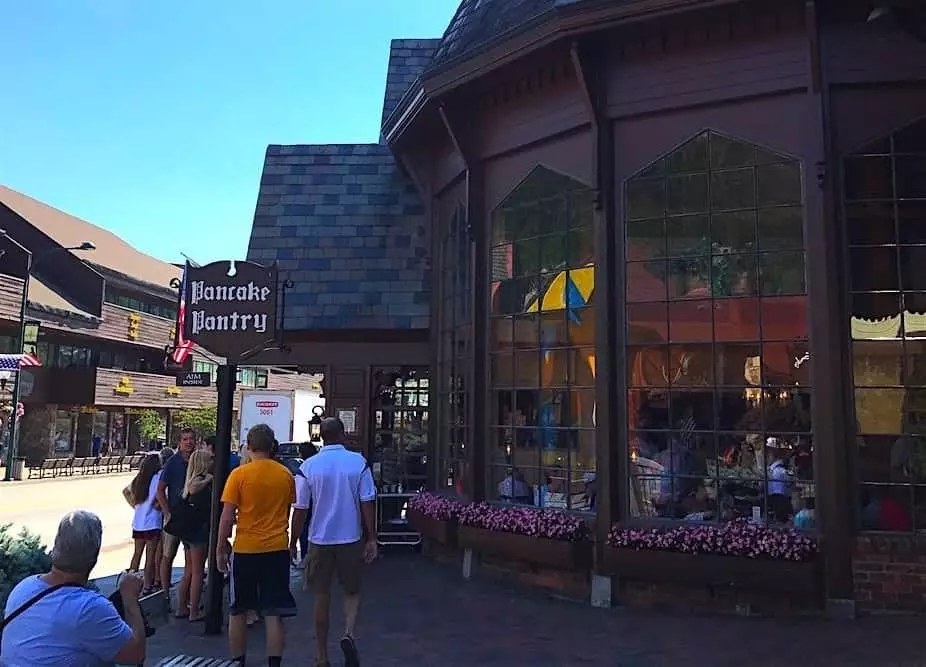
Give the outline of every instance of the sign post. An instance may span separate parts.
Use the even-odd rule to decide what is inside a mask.
[[[199,267],[186,264],[181,299],[184,305],[183,328],[184,338],[226,360],[217,370],[217,424],[213,496],[208,559],[210,575],[207,580],[205,634],[221,634],[224,582],[218,574],[216,555],[219,521],[222,509],[221,498],[228,475],[231,446],[234,396],[238,363],[245,358],[264,349],[276,341],[277,317],[278,274],[276,266],[269,267],[250,262],[222,261]],[[209,386],[196,383],[202,380],[197,373],[184,373],[177,377],[177,386]]]

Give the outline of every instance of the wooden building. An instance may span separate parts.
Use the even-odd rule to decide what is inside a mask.
[[[278,260],[297,285],[287,336],[294,341],[292,359],[330,369],[329,400],[361,407],[361,445],[376,444],[375,367],[408,365],[429,376],[431,484],[476,499],[498,500],[514,470],[527,487],[557,486],[565,508],[594,516],[599,568],[609,527],[682,520],[681,490],[711,495],[715,520],[742,515],[769,522],[798,509],[771,507],[769,465],[783,448],[794,463],[793,503],[814,508],[823,574],[818,602],[834,613],[851,613],[856,606],[926,610],[925,544],[917,535],[926,525],[925,373],[926,217],[926,14],[920,3],[882,0],[610,0],[463,0],[442,39],[393,42],[380,145],[269,147],[248,256],[256,261]],[[728,487],[731,476],[741,490],[723,502],[714,489]]]
[[[128,452],[147,447],[138,431],[137,414],[150,409],[158,410],[169,424],[172,411],[216,404],[215,388],[176,388],[174,375],[164,371],[165,347],[173,342],[178,292],[169,284],[183,273],[179,267],[141,253],[113,233],[9,189],[0,186],[0,226],[8,235],[0,240],[0,351],[14,353],[18,337],[27,252],[32,252],[32,269],[25,319],[40,325],[36,352],[43,366],[22,370],[21,399],[24,409],[19,437],[19,453],[32,462],[48,457],[89,456],[94,448]],[[292,388],[297,379],[269,373],[267,369],[247,368],[241,370],[241,387]],[[13,373],[0,377],[0,400],[9,407],[12,397]],[[197,351],[193,361],[193,370],[215,371],[216,363]],[[91,252],[66,250],[90,241],[97,247]]]

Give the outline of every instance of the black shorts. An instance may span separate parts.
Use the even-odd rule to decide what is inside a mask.
[[[290,553],[288,550],[262,553],[233,553],[230,559],[229,603],[230,615],[240,615],[250,611],[256,611],[267,617],[291,617],[296,615],[296,603],[290,589]]]

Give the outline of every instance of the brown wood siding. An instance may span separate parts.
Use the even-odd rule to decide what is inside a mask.
[[[95,334],[99,337],[126,343],[161,349],[165,346],[173,343],[173,338],[170,334],[174,324],[173,321],[106,303],[102,309],[102,321]],[[138,316],[138,337],[134,339],[129,336],[129,320],[132,315]]]
[[[916,81],[926,80],[926,45],[898,30],[885,26],[863,23],[830,26],[823,32],[821,41],[823,62],[828,82],[833,85]]]
[[[532,146],[528,149],[486,162],[485,210],[490,212],[539,164],[577,179],[591,186],[593,185],[593,140],[590,130],[585,130]]]
[[[742,101],[716,108],[691,109],[615,122],[616,187],[622,193],[622,181],[704,129],[712,129],[746,141],[800,158],[806,158],[807,133],[815,130],[802,120],[807,116],[806,94],[791,94],[767,99]],[[804,164],[806,185],[815,183],[808,179],[807,170],[814,169],[813,165]],[[619,195],[617,205],[622,206]]]
[[[20,318],[20,313],[23,283],[21,279],[6,275],[0,275],[0,319],[9,320],[14,322],[18,322]]]
[[[539,141],[547,141],[550,137],[572,131],[588,124],[588,117],[578,84],[572,73],[558,69],[555,80],[535,89],[525,91],[519,84],[511,83],[498,94],[509,97],[479,113],[475,119],[475,124],[479,129],[474,138],[474,150],[479,158],[488,159],[529,145]],[[588,154],[582,154],[583,159],[588,163]],[[531,86],[529,79],[522,86]]]
[[[329,364],[342,365],[427,365],[429,360],[429,343],[427,338],[420,342],[386,343],[378,342],[373,338],[368,342],[318,342],[292,343],[290,351],[269,350],[259,354],[248,361],[248,366],[296,366],[323,369]]]
[[[449,140],[435,147],[432,163],[428,165],[431,182],[430,187],[433,192],[439,193],[459,179],[463,178],[465,171],[465,165],[462,158]]]
[[[853,152],[872,140],[878,139],[926,114],[926,85],[918,88],[872,88],[833,89],[830,94],[835,151],[840,156]]]
[[[168,393],[168,388],[175,388],[176,377],[132,372],[110,369],[97,369],[95,387],[94,404],[98,406],[135,407],[153,407],[177,409],[202,407],[216,404],[216,390],[214,386],[205,388],[177,388],[180,392],[174,396]],[[122,378],[127,378],[134,391],[128,395],[115,392],[115,388]]]
[[[608,115],[613,118],[676,108],[688,107],[805,88],[807,84],[807,47],[799,16],[782,16],[781,20],[771,25],[745,17],[720,26],[708,23],[674,27],[665,31],[644,33],[635,39],[630,34],[621,51],[615,49],[606,79]]]

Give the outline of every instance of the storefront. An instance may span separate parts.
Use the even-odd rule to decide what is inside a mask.
[[[543,48],[515,65],[499,67],[504,45],[494,42],[469,58],[434,59],[422,89],[440,91],[439,105],[399,109],[387,119],[383,135],[417,180],[431,215],[436,357],[433,488],[461,499],[560,510],[588,521],[593,556],[563,576],[588,582],[593,600],[609,580],[608,599],[706,589],[713,600],[745,560],[752,572],[735,582],[781,576],[779,560],[805,564],[811,605],[849,614],[855,608],[926,609],[918,532],[926,523],[926,375],[923,343],[926,320],[926,46],[894,26],[867,21],[872,3],[785,2],[689,12],[594,32],[570,46]],[[643,571],[611,553],[648,548],[631,529],[654,527],[658,534],[692,525],[789,527],[766,535],[809,535],[815,544],[794,557],[733,558],[693,569],[681,559],[664,562],[662,574]]]

